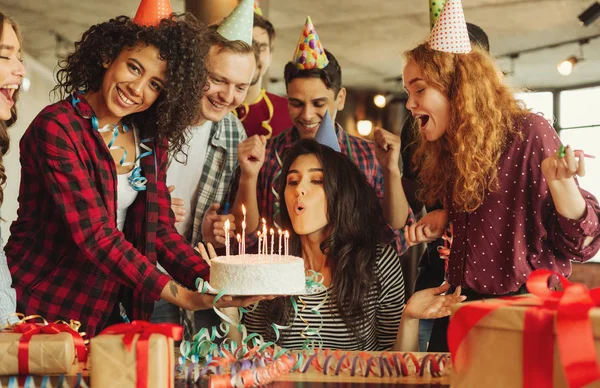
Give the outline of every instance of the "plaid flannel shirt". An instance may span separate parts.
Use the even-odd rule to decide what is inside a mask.
[[[237,145],[247,138],[242,122],[230,112],[221,120],[212,124],[208,147],[198,190],[197,205],[195,211],[192,232],[191,236],[187,236],[193,247],[202,240],[202,218],[212,203],[217,202],[221,204],[221,210],[227,201],[227,194],[234,174],[238,165]]]
[[[260,216],[265,219],[268,225],[278,225],[279,199],[276,191],[277,179],[279,179],[283,160],[288,150],[300,139],[297,129],[293,127],[283,132],[278,136],[267,141],[265,160],[264,164],[260,171],[257,183],[257,199]],[[375,143],[350,135],[344,131],[342,127],[336,123],[336,132],[342,153],[351,159],[365,175],[370,185],[374,187],[380,203],[383,199],[384,187],[384,180],[381,168],[375,156]],[[402,229],[393,230],[381,215],[379,216],[381,225],[380,242],[386,244],[391,244],[400,255],[408,249]],[[257,233],[248,233],[246,240],[247,247],[253,247],[257,242]],[[407,224],[410,224],[416,220],[410,207]],[[239,171],[236,177],[239,181]],[[233,197],[236,191],[231,191]]]
[[[157,255],[165,268],[183,285],[193,289],[196,276],[208,277],[209,267],[173,228],[174,215],[170,208],[170,197],[165,183],[167,160],[166,144],[147,143],[156,153],[139,160],[144,176],[148,179],[146,191],[141,191],[128,210],[123,234],[116,227],[117,180],[115,163],[101,136],[91,125],[92,108],[83,97],[74,109],[69,98],[45,108],[28,128],[20,142],[22,173],[19,197],[18,219],[11,225],[11,235],[5,248],[17,295],[18,311],[28,314],[40,314],[48,320],[71,319],[79,320],[90,337],[97,334],[106,324],[123,293],[132,293],[132,304],[129,313],[132,319],[149,319],[156,299],[171,278],[156,268]]]

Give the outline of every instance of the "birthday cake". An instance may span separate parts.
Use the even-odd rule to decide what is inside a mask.
[[[304,260],[298,257],[273,254],[246,254],[242,255],[219,256],[211,260],[210,279],[210,286],[219,291],[224,291],[229,295],[287,295],[305,292],[305,279]]]

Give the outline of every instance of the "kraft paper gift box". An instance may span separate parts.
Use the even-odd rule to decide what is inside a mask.
[[[142,321],[134,321],[130,324],[120,324],[109,327],[99,335],[91,339],[90,372],[92,387],[149,388],[161,388],[174,387],[174,339],[181,339],[181,326],[166,324],[152,324]],[[179,333],[171,334],[172,330]]]
[[[600,363],[600,307],[600,290],[591,290],[594,299],[587,300],[585,295],[581,296],[585,306],[591,301],[592,306],[587,306],[582,313],[581,305],[575,305],[576,310],[557,312],[560,308],[555,303],[561,296],[562,292],[550,291],[555,299],[541,299],[533,295],[527,295],[503,299],[493,299],[463,303],[452,306],[451,324],[447,335],[454,364],[452,388],[493,387],[539,387],[558,388],[578,386],[589,388],[600,388],[600,374],[595,363]],[[534,320],[541,315],[548,317],[546,323]],[[459,312],[463,315],[456,322],[452,322]],[[476,320],[477,309],[484,318]],[[561,330],[563,334],[560,340],[556,334]],[[567,280],[561,277],[564,285],[570,285]],[[565,375],[565,365],[571,365],[566,369],[570,372]],[[557,314],[562,314],[563,320],[557,319]],[[579,319],[569,315],[579,315]]]
[[[19,345],[24,334],[13,330],[0,331],[0,375],[16,375],[21,374],[40,375],[63,374],[76,374],[78,370],[77,355],[74,340],[72,334],[65,332],[59,332],[55,334],[34,334],[26,341],[27,353],[21,364],[19,362]],[[32,324],[35,326],[43,326],[39,325]],[[24,360],[27,360],[26,365]]]

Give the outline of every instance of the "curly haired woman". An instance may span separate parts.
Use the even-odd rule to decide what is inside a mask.
[[[534,269],[546,268],[568,276],[571,271],[571,260],[582,262],[591,259],[600,249],[599,205],[596,198],[578,186],[575,176],[584,174],[583,152],[566,147],[565,155],[558,154],[561,144],[556,132],[544,118],[525,109],[501,81],[490,55],[475,47],[469,54],[454,54],[433,50],[425,43],[407,53],[403,79],[409,96],[407,107],[416,119],[420,136],[413,160],[422,184],[421,199],[429,205],[441,200],[445,209],[431,212],[414,225],[405,229],[406,240],[413,244],[432,241],[440,237],[451,220],[453,227],[453,238],[446,277],[453,289],[460,286],[469,300],[527,292],[524,283]],[[434,351],[446,350],[445,329],[447,322],[438,321],[434,327],[429,350]]]
[[[15,123],[17,118],[16,104],[21,83],[25,75],[25,69],[22,62],[21,39],[17,24],[7,16],[0,12],[0,205],[4,200],[3,187],[6,181],[6,174],[2,159],[8,151],[10,143],[7,129]],[[6,323],[10,314],[15,312],[16,301],[15,296],[15,291],[11,286],[11,276],[7,267],[5,254],[1,248],[2,240],[0,235],[0,328]]]
[[[129,319],[150,319],[154,300],[161,298],[191,311],[211,307],[211,298],[191,291],[197,276],[208,276],[208,266],[175,230],[169,195],[165,182],[168,143],[175,149],[183,144],[185,128],[195,120],[206,79],[205,60],[208,48],[201,40],[202,29],[192,19],[172,16],[151,27],[140,26],[124,15],[90,28],[75,46],[75,51],[62,64],[55,90],[66,99],[47,107],[36,117],[21,140],[22,179],[20,188],[18,218],[12,225],[6,252],[18,297],[18,310],[27,314],[40,314],[49,320],[74,319],[81,321],[89,335],[95,335],[107,325]],[[229,300],[224,305],[241,305],[255,300]],[[178,282],[156,268],[157,259]]]

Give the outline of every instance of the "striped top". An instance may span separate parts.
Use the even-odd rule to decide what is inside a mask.
[[[405,303],[405,291],[400,259],[395,250],[389,245],[378,245],[375,273],[381,286],[380,291],[375,285],[365,297],[365,310],[364,323],[359,329],[365,340],[365,344],[361,345],[360,341],[349,329],[339,315],[337,307],[331,297],[319,310],[321,317],[310,311],[323,301],[325,291],[311,295],[297,297],[298,307],[298,313],[289,329],[282,330],[278,345],[288,349],[301,349],[305,340],[302,336],[302,332],[308,327],[304,321],[309,322],[309,328],[315,328],[323,324],[319,332],[323,341],[322,348],[329,349],[379,351],[389,349],[394,344]],[[265,304],[259,304],[255,311],[246,314],[243,319],[249,333],[258,333],[264,337],[266,333],[266,328],[263,322],[265,311]],[[308,307],[301,311],[303,305],[300,297]],[[330,296],[333,289],[329,288]]]

